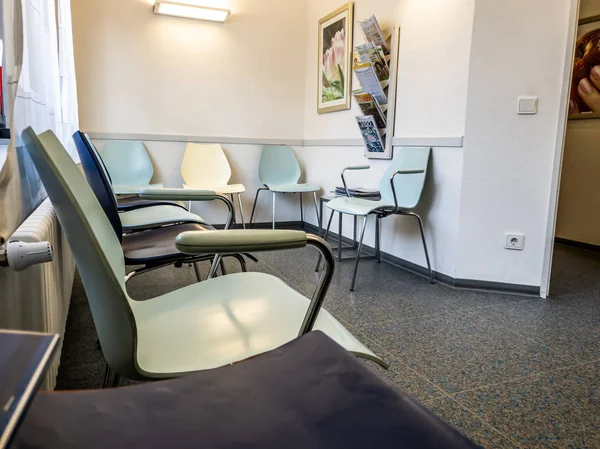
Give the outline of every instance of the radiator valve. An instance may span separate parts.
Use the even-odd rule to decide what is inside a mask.
[[[0,266],[8,266],[15,271],[22,271],[33,265],[46,263],[53,260],[53,253],[52,248],[49,242],[29,243],[18,241],[8,242],[4,247],[0,247]]]

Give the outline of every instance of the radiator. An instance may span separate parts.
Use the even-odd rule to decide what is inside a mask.
[[[69,306],[74,277],[74,262],[65,237],[61,230],[50,200],[46,199],[17,230],[10,239],[26,242],[38,242],[49,241],[54,251],[54,260],[50,263],[33,266],[19,273],[6,268],[0,270],[0,328],[19,330],[26,330],[60,334],[61,342],[41,388],[47,390],[55,388],[65,327]]]

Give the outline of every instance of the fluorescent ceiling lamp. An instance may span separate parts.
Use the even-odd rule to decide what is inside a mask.
[[[154,6],[154,13],[164,15],[210,21],[221,22],[225,22],[231,14],[231,10],[225,9],[213,8],[202,6],[173,2],[169,1],[157,0]]]

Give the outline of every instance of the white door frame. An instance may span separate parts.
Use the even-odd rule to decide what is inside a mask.
[[[563,83],[560,106],[559,123],[555,149],[554,166],[552,177],[547,233],[546,238],[541,290],[541,295],[544,299],[549,295],[556,228],[557,217],[564,148],[565,144],[568,119],[568,107],[572,77],[572,68],[579,18],[579,12],[580,0],[570,0],[570,13],[567,46],[565,50],[565,60],[563,78]]]

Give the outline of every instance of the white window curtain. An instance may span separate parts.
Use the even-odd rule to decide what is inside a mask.
[[[77,127],[77,109],[70,8],[68,0],[44,0],[2,0],[4,32],[5,70],[7,82],[8,120],[11,131],[11,138],[5,162],[0,171],[0,237],[6,240],[46,196],[36,171],[21,141],[20,134],[29,125],[38,133],[51,128],[66,145],[71,141],[70,135]],[[57,14],[62,28],[57,27]],[[59,56],[59,34],[60,38],[60,61]],[[65,88],[64,94],[61,85]]]

